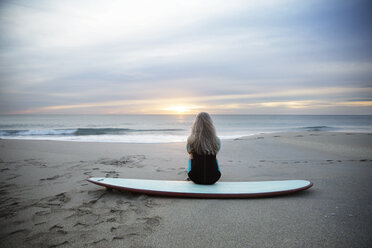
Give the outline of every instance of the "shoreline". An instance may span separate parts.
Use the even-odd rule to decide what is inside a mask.
[[[266,135],[281,135],[279,134],[287,135],[294,134],[307,135],[307,134],[311,135],[330,134],[328,133],[355,135],[372,135],[372,132],[348,131],[284,131],[282,132],[275,131],[271,132],[262,132],[245,135],[239,136],[241,135],[228,135],[231,136],[237,136],[233,138],[220,138],[224,136],[217,135],[221,140],[228,141],[240,139],[246,139],[253,136]],[[6,138],[2,137],[0,140],[5,140],[28,141],[51,141],[62,142],[85,143],[108,143],[131,144],[165,144],[186,143],[187,136],[184,141],[175,141],[153,142],[147,142],[113,141],[101,141],[91,140],[93,141],[87,140],[70,140],[43,138],[38,139],[32,138]]]
[[[372,243],[370,235],[372,231],[372,183],[370,179],[372,172],[372,134],[365,133],[317,132],[289,132],[259,134],[236,139],[224,140],[218,157],[222,172],[221,181],[252,181],[298,179],[308,179],[315,185],[308,190],[288,196],[257,199],[211,200],[163,197],[107,190],[86,181],[89,177],[114,177],[171,180],[185,180],[188,157],[184,143],[143,144],[96,142],[71,142],[23,140],[0,140],[0,223],[3,227],[0,232],[0,242],[7,247],[115,247],[119,246],[154,247],[247,247],[298,247],[369,247]]]

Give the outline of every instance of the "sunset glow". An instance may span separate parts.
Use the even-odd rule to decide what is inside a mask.
[[[177,105],[179,106],[174,106],[166,108],[163,108],[162,110],[174,112],[179,114],[188,113],[192,110],[196,109],[198,107],[192,106],[187,106]]]

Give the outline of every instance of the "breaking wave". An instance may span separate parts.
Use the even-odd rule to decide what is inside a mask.
[[[79,128],[75,129],[56,129],[34,130],[0,130],[0,136],[8,136],[6,137],[13,136],[78,136],[101,135],[122,135],[147,132],[156,133],[183,131],[183,129],[138,129],[116,128]]]

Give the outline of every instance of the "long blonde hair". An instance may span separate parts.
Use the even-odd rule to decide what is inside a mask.
[[[211,118],[209,114],[205,112],[202,112],[197,115],[195,120],[191,128],[191,134],[188,138],[187,142],[190,148],[190,151],[201,155],[205,154],[210,155],[216,155],[219,150],[219,140],[216,135],[216,131]]]

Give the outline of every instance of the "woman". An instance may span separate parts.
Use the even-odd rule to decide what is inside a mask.
[[[213,184],[218,181],[221,176],[219,165],[216,156],[221,147],[220,139],[216,135],[215,126],[214,128],[213,122],[209,114],[204,112],[200,112],[197,116],[192,126],[191,130],[191,134],[188,138],[187,143],[187,151],[190,155],[189,165],[188,170],[188,175],[191,180],[195,183],[200,184]]]

